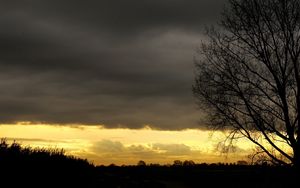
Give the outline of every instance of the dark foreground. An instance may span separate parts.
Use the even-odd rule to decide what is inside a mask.
[[[1,166],[1,183],[10,187],[81,187],[128,188],[187,188],[210,187],[240,187],[244,188],[263,187],[280,187],[284,188],[294,186],[300,183],[298,175],[293,169],[287,168],[252,166],[207,166],[197,165],[189,167],[169,167],[165,166],[155,167],[148,166],[142,167],[138,166],[116,167],[98,167],[70,166],[66,164],[53,165],[50,161],[49,164],[38,164],[41,166],[29,166],[25,165],[9,167],[5,167]]]
[[[256,166],[216,166],[194,165],[196,166],[184,167],[185,166],[177,167],[172,166],[170,167],[163,166],[159,167],[148,167],[150,166],[142,167],[98,167],[97,170],[99,174],[99,180],[103,182],[104,187],[137,187],[178,188],[187,188],[210,187],[240,187],[244,188],[263,187],[280,187],[284,188],[300,184],[300,180],[297,174],[293,169],[287,168]]]
[[[10,146],[2,142],[0,145],[0,187],[76,187],[80,187],[87,188],[91,187],[104,188],[188,188],[211,187],[239,187],[243,188],[270,187],[298,187],[300,177],[296,170],[290,167],[254,166],[222,165],[204,165],[204,164],[188,166],[125,166],[121,167],[113,166],[102,166],[96,167],[85,160],[65,155],[61,150],[53,150],[22,148],[17,144]]]

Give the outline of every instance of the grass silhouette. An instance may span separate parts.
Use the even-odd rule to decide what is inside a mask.
[[[66,155],[64,149],[54,149],[40,148],[22,147],[20,143],[14,142],[9,145],[5,139],[1,139],[0,144],[0,172],[2,183],[8,183],[9,187],[21,186],[40,187],[47,186],[51,187],[76,186],[81,185],[85,187],[90,187],[88,186],[94,184],[95,176],[94,165],[89,162],[85,159],[81,159],[73,156]]]

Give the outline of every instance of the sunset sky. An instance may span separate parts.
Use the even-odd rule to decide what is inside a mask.
[[[196,55],[196,49],[205,38],[203,34],[205,26],[217,23],[225,0],[87,0],[0,0],[0,7],[0,125],[0,137],[5,137],[11,141],[15,139],[26,145],[45,147],[64,147],[69,154],[87,158],[98,164],[135,164],[140,159],[154,163],[171,163],[176,159],[189,159],[199,162],[235,162],[251,152],[251,147],[243,140],[227,158],[215,149],[224,137],[223,133],[217,132],[212,135],[212,131],[206,129],[203,113],[197,107],[191,89],[194,78],[194,59]]]

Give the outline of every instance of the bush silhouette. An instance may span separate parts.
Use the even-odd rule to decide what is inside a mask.
[[[50,148],[40,148],[22,147],[20,143],[14,142],[9,145],[5,139],[1,139],[0,144],[0,165],[11,165],[15,164],[22,165],[28,165],[28,164],[32,165],[41,164],[47,166],[59,164],[64,166],[65,165],[75,165],[82,168],[89,168],[94,165],[90,163],[85,159],[81,159],[70,155],[66,155],[64,150],[55,148],[54,149]]]
[[[1,139],[0,144],[0,173],[2,182],[9,181],[9,183],[12,187],[22,185],[29,185],[32,187],[37,186],[41,186],[40,182],[47,182],[48,186],[57,186],[56,183],[60,182],[61,186],[69,185],[85,185],[87,188],[93,182],[94,172],[94,165],[90,163],[85,159],[81,159],[73,156],[66,155],[64,149],[52,149],[40,148],[22,147],[20,143],[14,142],[9,145],[5,139]]]

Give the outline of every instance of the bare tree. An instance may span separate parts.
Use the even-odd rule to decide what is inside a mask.
[[[218,26],[207,30],[209,41],[203,43],[199,49],[200,59],[196,60],[197,73],[193,90],[200,107],[207,109],[211,124],[217,128],[229,130],[231,139],[243,136],[250,140],[276,164],[291,164],[300,166],[300,79],[300,0],[230,0],[228,8],[224,10],[222,19]]]

